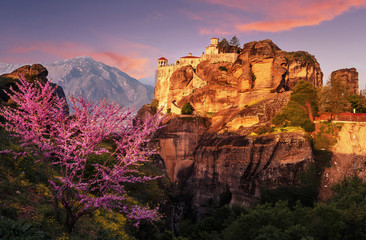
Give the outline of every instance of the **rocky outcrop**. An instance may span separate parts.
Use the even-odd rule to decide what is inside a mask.
[[[217,205],[221,201],[224,194],[230,193],[231,197],[230,204],[248,205],[256,199],[260,197],[260,191],[261,187],[272,188],[285,185],[290,185],[295,186],[299,184],[299,175],[312,160],[312,151],[310,141],[301,133],[282,133],[280,134],[272,134],[256,137],[248,137],[240,135],[224,135],[204,136],[199,142],[194,154],[195,161],[193,167],[193,171],[190,178],[193,195],[193,204],[200,207],[200,210],[204,212],[206,208],[210,209]]]
[[[3,92],[8,90],[10,86],[14,86],[16,81],[21,77],[23,77],[27,80],[33,82],[38,81],[44,84],[49,81],[47,80],[48,71],[45,67],[40,64],[35,64],[31,65],[26,65],[19,68],[8,74],[4,74],[0,76],[0,83],[1,81],[0,90],[0,104],[8,102],[9,97]],[[62,87],[53,83],[49,83],[56,91],[56,93],[59,98],[63,98],[66,102],[66,97]],[[65,111],[68,112],[68,107],[66,103],[65,108]]]
[[[307,52],[284,52],[270,40],[262,40],[264,41],[251,42],[244,45],[242,52],[238,55],[234,61],[211,61],[208,55],[203,55],[202,60],[197,66],[188,65],[180,67],[179,65],[163,67],[159,67],[157,71],[157,81],[155,89],[155,97],[159,102],[159,106],[164,108],[164,111],[170,111],[177,114],[180,114],[180,109],[185,102],[190,102],[201,116],[208,114],[211,115],[224,109],[233,108],[241,109],[250,102],[267,97],[269,93],[280,92],[291,90],[299,80],[305,80],[311,82],[314,86],[318,87],[322,85],[322,79],[323,75],[319,65],[315,58]]]
[[[358,73],[356,69],[354,68],[346,68],[344,69],[340,69],[331,73],[331,79],[337,79],[341,80],[342,83],[348,87],[348,91],[352,94],[358,94],[359,89],[359,85],[358,81],[359,81],[358,77]]]
[[[261,187],[274,188],[285,185],[297,186],[299,182],[299,175],[313,159],[311,144],[303,132],[286,132],[258,136],[250,134],[260,127],[268,125],[275,114],[282,110],[289,100],[291,90],[299,80],[306,80],[316,87],[322,86],[322,73],[319,65],[313,56],[305,52],[284,52],[270,40],[246,43],[240,54],[234,56],[235,60],[225,59],[217,60],[216,55],[213,60],[207,54],[197,66],[190,65],[180,66],[176,65],[159,67],[157,71],[157,81],[155,89],[155,97],[159,102],[159,107],[163,107],[165,111],[173,113],[163,129],[159,130],[151,143],[156,148],[165,165],[168,176],[181,187],[185,195],[193,197],[191,203],[197,208],[199,214],[203,214],[219,204],[226,197],[225,203],[244,205],[249,205],[259,198]],[[187,102],[191,103],[195,110],[194,115],[184,116],[180,115],[182,105]]]
[[[337,144],[331,149],[332,155],[331,163],[330,167],[326,168],[323,174],[320,192],[320,197],[323,199],[327,199],[333,194],[331,189],[333,185],[342,181],[346,177],[350,177],[357,174],[363,181],[366,181],[366,148],[365,150],[366,142],[366,123],[362,123],[348,122],[350,123],[342,122],[342,128],[338,134]]]
[[[197,209],[198,213],[203,215],[221,202],[224,195],[229,193],[231,197],[226,203],[248,206],[257,200],[260,196],[260,188],[273,188],[285,185],[295,186],[299,184],[299,175],[313,159],[311,146],[310,142],[303,132],[293,132],[255,136],[250,136],[234,133],[219,134],[206,132],[210,127],[210,119],[187,116],[185,117],[175,117],[169,120],[164,127],[157,132],[150,144],[157,149],[160,156],[164,162],[168,177],[180,186],[185,196],[191,196],[193,206]],[[141,110],[139,115],[143,116]]]
[[[194,150],[198,144],[200,138],[210,125],[209,120],[202,118],[197,118],[190,116],[182,117],[170,119],[165,125],[165,127],[157,132],[150,144],[157,149],[164,162],[167,173],[170,179],[175,182],[185,182],[190,175],[191,168],[195,162],[194,157]]]

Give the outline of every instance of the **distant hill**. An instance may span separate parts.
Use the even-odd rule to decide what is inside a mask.
[[[64,90],[67,96],[71,95],[76,96],[80,95],[91,101],[95,101],[106,98],[110,101],[114,101],[119,104],[129,107],[136,107],[137,110],[143,105],[150,102],[153,97],[154,90],[153,86],[145,85],[116,68],[107,65],[101,62],[96,61],[90,57],[84,56],[86,57],[78,57],[67,60],[57,61],[53,63],[43,63],[49,72],[48,79],[53,82],[61,86]],[[12,64],[0,63],[0,74],[9,73],[22,65],[19,64]]]

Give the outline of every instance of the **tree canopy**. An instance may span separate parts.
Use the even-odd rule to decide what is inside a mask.
[[[89,214],[101,208],[122,213],[128,218],[134,220],[137,226],[142,219],[153,221],[158,218],[159,214],[148,206],[142,207],[131,202],[125,188],[125,183],[140,183],[155,179],[154,177],[141,176],[137,168],[141,163],[146,162],[153,151],[145,147],[149,135],[158,128],[160,120],[157,116],[141,121],[135,119],[131,111],[126,110],[119,106],[102,101],[95,104],[87,101],[82,98],[71,98],[71,108],[74,115],[70,117],[64,110],[65,101],[54,94],[54,89],[49,83],[43,84],[39,82],[31,83],[21,78],[17,86],[19,90],[15,91],[11,88],[8,94],[17,107],[4,106],[0,109],[0,113],[7,121],[2,125],[20,141],[22,147],[19,152],[12,152],[16,156],[21,156],[29,154],[34,156],[37,164],[41,165],[44,173],[50,185],[54,202],[53,206],[57,209],[62,206],[66,213],[65,224],[67,228],[71,232],[79,218]],[[101,146],[105,140],[113,143],[112,149]],[[104,156],[98,161],[93,161],[96,156]]]
[[[349,100],[350,94],[348,91],[348,88],[340,79],[336,78],[332,78],[327,81],[326,85],[322,88],[320,96],[320,110],[323,112],[329,112],[336,113],[347,112],[351,110],[351,104]]]
[[[240,43],[239,39],[235,36],[233,36],[230,41],[229,43],[231,46],[240,47]]]

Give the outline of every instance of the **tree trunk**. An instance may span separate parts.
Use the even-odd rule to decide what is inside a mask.
[[[65,225],[66,226],[69,233],[71,233],[74,229],[77,219],[77,217],[72,213],[70,209],[65,209],[67,210],[66,214]]]

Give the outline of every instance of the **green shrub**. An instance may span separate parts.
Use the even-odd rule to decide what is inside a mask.
[[[228,70],[226,67],[222,66],[221,67],[220,65],[219,70],[227,72]]]
[[[157,112],[159,105],[159,101],[158,100],[154,98],[151,102],[150,105],[152,110],[154,114]]]
[[[185,115],[189,115],[193,113],[194,109],[192,105],[188,102],[187,102],[183,104],[181,111],[181,113]]]
[[[273,128],[269,125],[264,125],[266,126],[262,126],[257,129],[256,129],[255,133],[259,135],[272,132]]]
[[[285,123],[285,117],[283,113],[279,113],[277,114],[276,114],[272,120],[272,123],[277,126],[283,126]]]
[[[291,126],[298,126],[302,127],[305,131],[310,132],[315,131],[315,125],[312,121],[313,116],[317,113],[317,91],[309,82],[303,81],[299,81],[294,88],[289,101],[284,108],[282,113],[276,115],[272,120],[275,125],[280,126],[284,124],[287,120]]]

